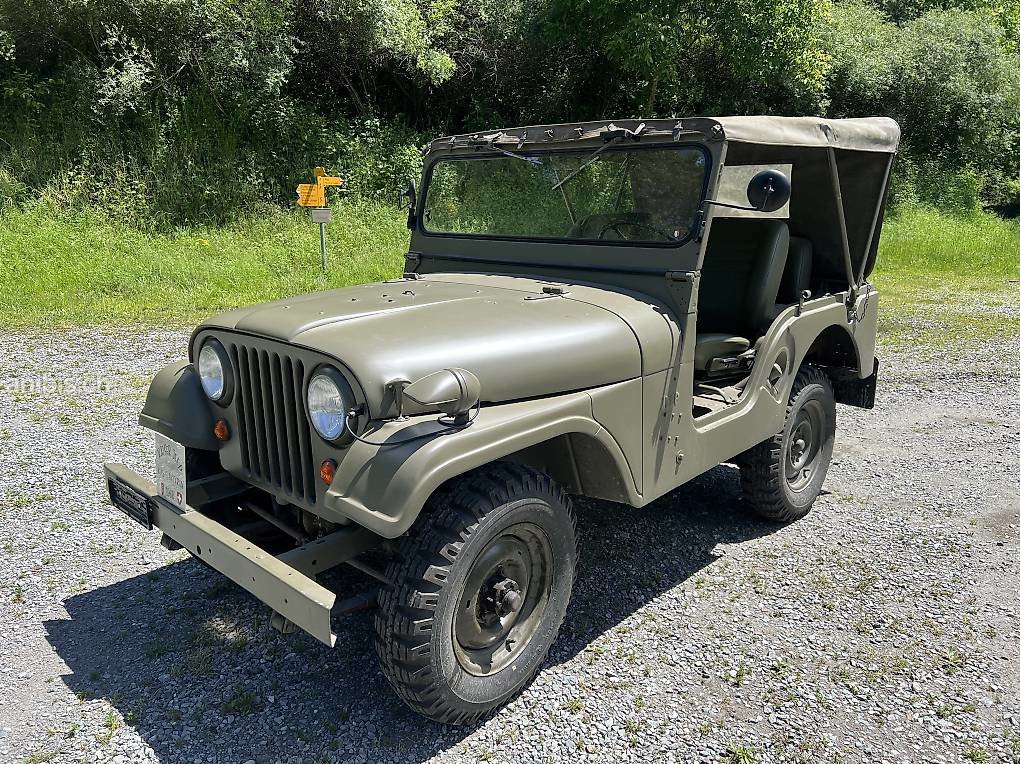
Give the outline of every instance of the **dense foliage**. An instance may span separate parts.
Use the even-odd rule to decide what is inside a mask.
[[[897,197],[949,206],[1016,205],[1020,197],[1020,11],[1018,0],[724,0],[710,7],[685,0],[473,0],[0,0],[0,202],[25,206],[42,199],[57,206],[99,208],[110,217],[159,226],[194,221],[217,222],[273,204],[290,203],[293,188],[316,163],[347,176],[356,195],[388,198],[419,163],[418,146],[433,134],[504,124],[627,116],[679,116],[701,113],[888,114],[900,120],[907,140],[897,179]]]

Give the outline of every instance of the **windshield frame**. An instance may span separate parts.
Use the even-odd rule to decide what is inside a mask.
[[[489,148],[483,144],[471,151],[436,157],[426,165],[415,218],[415,232],[430,239],[458,239],[548,244],[583,245],[605,247],[627,247],[645,249],[675,249],[683,246],[696,237],[714,170],[712,153],[702,142],[690,141],[679,142],[672,141],[643,144],[625,143],[603,148],[606,144],[571,147],[547,147],[514,151],[524,156],[518,161],[525,161],[524,157],[547,155],[592,155],[596,149],[603,149],[602,154],[651,150],[670,150],[697,149],[704,159],[704,169],[701,187],[698,198],[698,211],[692,226],[685,236],[674,241],[661,241],[528,236],[523,236],[431,231],[424,225],[424,214],[434,167],[441,162],[498,158],[506,155],[497,148]],[[570,186],[569,181],[557,190],[568,191]]]

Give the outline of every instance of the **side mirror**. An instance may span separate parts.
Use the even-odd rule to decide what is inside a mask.
[[[397,194],[397,206],[400,211],[406,207],[408,211],[407,220],[407,229],[413,229],[416,221],[417,193],[415,179],[410,179],[406,188]]]
[[[470,413],[478,405],[480,398],[480,382],[474,374],[464,369],[450,368],[430,374],[404,387],[402,391],[402,396],[421,406],[437,409],[452,419],[454,425],[463,426],[470,422]]]
[[[759,172],[752,177],[747,186],[747,197],[753,209],[760,212],[770,213],[778,210],[789,202],[791,195],[791,181],[784,173],[778,170],[770,169]]]

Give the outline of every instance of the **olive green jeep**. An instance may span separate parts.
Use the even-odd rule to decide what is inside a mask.
[[[578,556],[571,494],[642,507],[723,462],[738,464],[746,507],[766,518],[786,523],[806,515],[821,490],[833,449],[836,402],[868,409],[875,399],[877,291],[867,280],[874,266],[899,128],[889,119],[730,117],[534,126],[438,139],[426,150],[420,194],[413,182],[405,192],[411,238],[403,277],[228,311],[203,322],[190,339],[189,360],[163,368],[151,385],[139,422],[156,433],[155,483],[113,463],[105,468],[112,503],[234,581],[271,607],[277,629],[301,628],[331,647],[336,639],[330,618],[374,605],[377,649],[384,673],[403,701],[430,718],[455,723],[474,721],[520,692],[541,667],[568,608]],[[323,585],[319,574],[346,562],[379,582],[370,595],[340,596]]]

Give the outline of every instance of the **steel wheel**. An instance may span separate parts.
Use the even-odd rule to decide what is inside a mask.
[[[786,478],[791,490],[799,492],[809,485],[813,479],[820,456],[821,435],[825,416],[820,400],[808,400],[797,412],[791,428],[786,450],[785,468]]]
[[[835,435],[835,403],[830,380],[824,370],[811,366],[804,366],[797,372],[790,394],[783,428],[774,435],[741,455],[741,480],[744,499],[748,506],[760,516],[776,521],[787,522],[798,519],[807,513],[821,491],[831,458]]]
[[[548,598],[550,583],[551,555],[548,541],[541,529],[531,524],[517,524],[491,541],[475,561],[468,575],[459,609],[453,624],[454,650],[461,667],[475,676],[485,676],[498,672],[510,663],[526,648],[540,623]]]
[[[402,539],[399,553],[386,570],[391,583],[381,589],[376,620],[377,648],[384,674],[402,699],[413,709],[439,722],[463,724],[477,721],[511,699],[529,683],[544,662],[565,615],[575,575],[577,556],[574,517],[568,497],[547,475],[524,465],[497,462],[453,481],[428,505],[415,529]]]

